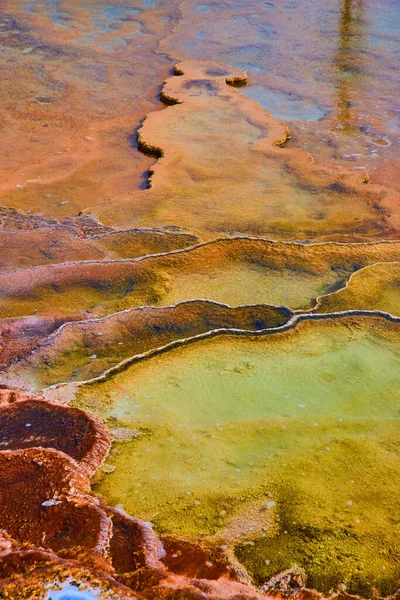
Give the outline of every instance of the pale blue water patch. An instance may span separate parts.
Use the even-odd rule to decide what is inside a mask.
[[[219,3],[217,4],[203,4],[199,5],[195,8],[196,12],[203,13],[208,13],[212,10],[215,9],[219,9],[228,8],[228,5]]]
[[[371,11],[370,18],[371,23],[369,24],[373,32],[378,32],[383,35],[391,34],[400,39],[400,29],[399,25],[400,21],[400,5],[398,0],[385,0],[387,1],[380,2],[378,10]]]
[[[128,7],[113,5],[107,5],[103,7],[103,12],[104,18],[115,20],[113,19],[121,20],[133,14],[137,14],[141,12],[140,9]]]
[[[79,590],[79,587],[68,582],[62,585],[62,589],[57,591],[49,591],[47,596],[46,596],[45,600],[100,600],[102,592],[100,589]]]
[[[25,2],[27,3],[24,3],[22,10],[27,13],[34,13],[35,11],[33,7],[31,6],[30,2]]]
[[[255,73],[257,73],[261,74],[266,72],[266,70],[260,67],[253,64],[245,63],[235,62],[235,66],[238,68]]]
[[[390,133],[400,133],[400,121],[399,119],[397,120],[389,120],[387,123],[387,127]]]
[[[156,8],[159,4],[159,0],[143,0],[142,4],[140,5],[145,9],[152,9]]]
[[[116,28],[120,22],[130,21],[132,16],[139,14],[142,12],[139,8],[120,6],[108,3],[107,3],[94,6],[87,4],[82,6],[82,8],[88,11],[92,22],[92,26],[97,27],[102,34]]]
[[[233,18],[234,21],[245,27],[249,26],[254,29],[261,34],[264,39],[271,39],[276,37],[277,33],[273,26],[271,24],[260,21],[259,15],[256,13],[251,13],[245,16],[238,16]]]
[[[50,12],[50,16],[52,23],[56,25],[65,29],[69,29],[69,23],[72,19],[65,13],[56,9]]]
[[[292,94],[287,94],[283,92],[272,90],[259,86],[250,86],[241,89],[241,93],[259,102],[260,106],[270,112],[274,118],[281,119],[285,121],[293,121],[297,120],[306,121],[318,121],[328,114],[318,105],[307,99],[302,98]]]
[[[142,9],[105,3],[99,6],[85,5],[81,7],[88,11],[91,19],[91,26],[95,31],[89,31],[82,37],[75,41],[79,44],[89,44],[94,42],[106,49],[113,50],[118,45],[131,43],[130,37],[132,37],[145,34],[141,31],[141,23],[135,19],[138,14],[142,14]],[[118,30],[121,24],[126,22],[133,23],[131,25],[139,28],[134,30],[129,34],[129,38],[121,38],[110,41],[101,42],[101,35]]]
[[[195,8],[196,12],[202,13],[206,13],[210,12],[213,7],[209,5],[200,5]]]
[[[327,0],[310,0],[306,3],[299,0],[232,0],[228,5],[211,0],[202,0],[194,4],[197,28],[209,35],[182,41],[183,58],[218,61],[247,71],[253,78],[254,85],[267,88],[264,93],[247,90],[248,95],[256,94],[260,104],[282,119],[314,122],[322,119],[329,109],[337,117],[339,86],[348,85],[352,96],[357,97],[357,90],[361,84],[370,89],[373,102],[362,97],[358,108],[360,125],[368,123],[375,114],[375,98],[381,105],[379,110],[393,118],[387,108],[391,104],[396,83],[397,70],[394,62],[400,55],[400,0],[367,0],[350,2],[349,10],[344,0],[332,3]],[[287,85],[284,90],[293,90],[294,96],[270,94],[264,72],[279,80],[284,75]],[[319,97],[319,87],[325,100],[313,100]],[[356,138],[357,127],[349,136]],[[214,18],[225,13],[227,18]],[[312,99],[308,104],[304,97]],[[388,117],[382,114],[385,123]],[[345,35],[348,27],[348,41]]]
[[[102,6],[96,6],[93,12],[93,19],[92,23],[94,27],[97,27],[101,33],[106,33],[109,31],[117,28],[119,23],[130,20],[133,15],[137,15],[143,11],[137,8],[126,7],[110,4],[106,4]],[[90,12],[95,7],[88,5],[83,7]]]
[[[250,44],[244,46],[240,46],[232,49],[227,52],[222,52],[221,55],[222,61],[235,67],[244,69],[256,73],[262,73],[266,72],[269,64],[269,56],[273,50],[273,46],[272,42],[254,45]]]
[[[24,12],[31,13],[35,13],[37,10],[38,4],[36,0],[24,0],[22,4],[22,9]]]
[[[25,0],[23,4],[23,11],[32,14],[42,12],[43,7],[51,9],[48,14],[53,24],[60,27],[64,28],[68,28],[68,23],[71,19],[67,13],[59,8],[63,1],[64,0],[48,0],[44,2],[43,1],[39,2],[38,0]]]
[[[95,34],[85,37],[84,39],[74,40],[76,44],[84,45],[89,44],[94,42],[106,50],[111,51],[120,49],[123,46],[128,46],[134,43],[134,37],[149,35],[140,30],[137,30],[130,33],[131,38],[122,37],[117,39],[103,42],[98,40]]]
[[[400,4],[398,1],[384,0],[379,4],[379,10],[374,10],[371,6],[367,12],[368,28],[368,38],[367,40],[368,46],[375,48],[380,52],[384,49],[386,53],[394,57],[400,57]],[[396,78],[397,72],[391,72],[391,69],[386,69],[386,76],[392,75]]]

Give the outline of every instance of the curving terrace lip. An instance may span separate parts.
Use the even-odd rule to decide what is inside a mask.
[[[161,345],[159,336],[151,349],[127,357],[94,377],[74,382],[64,381],[45,387],[33,397],[23,397],[17,393],[13,393],[3,402],[0,388],[0,423],[2,414],[22,412],[30,407],[42,408],[54,413],[55,420],[64,415],[75,416],[87,420],[94,434],[92,446],[79,458],[57,446],[57,442],[66,441],[60,439],[53,442],[53,446],[32,446],[25,448],[0,449],[0,456],[2,460],[22,459],[26,457],[33,457],[35,452],[46,459],[57,458],[59,465],[64,464],[66,472],[72,472],[70,488],[64,493],[68,502],[80,504],[79,511],[85,503],[101,516],[97,545],[93,549],[93,553],[112,562],[112,532],[117,530],[117,524],[120,520],[125,528],[139,526],[147,549],[145,568],[155,571],[163,567],[159,560],[162,549],[162,544],[149,525],[114,508],[104,506],[102,500],[90,494],[90,478],[106,458],[111,444],[111,436],[107,427],[99,418],[82,409],[51,401],[53,392],[69,388],[74,394],[81,386],[90,386],[110,379],[120,372],[135,364],[146,361],[174,349],[219,336],[235,336],[239,338],[261,338],[294,330],[303,322],[326,321],[340,321],[352,317],[374,321],[382,320],[396,325],[400,325],[400,316],[382,310],[350,309],[334,312],[318,313],[322,299],[346,289],[357,274],[378,264],[393,264],[379,261],[355,269],[346,279],[345,283],[339,290],[318,296],[313,301],[314,305],[308,309],[293,310],[288,307],[269,304],[246,304],[234,306],[206,298],[193,298],[180,301],[168,306],[136,306],[99,317],[83,318],[78,321],[66,321],[51,333],[42,339],[28,352],[14,361],[11,365],[16,365],[40,350],[49,346],[68,329],[72,330],[81,325],[105,323],[109,320],[123,314],[133,314],[142,311],[157,311],[199,304],[206,306],[218,306],[228,309],[258,308],[262,309],[271,308],[282,311],[282,315],[288,319],[282,325],[257,329],[248,329],[237,327],[217,327],[197,334],[179,338]],[[328,248],[333,247],[367,247],[397,244],[400,251],[400,239],[380,239],[357,242],[319,241],[317,234],[311,242],[307,240],[278,240],[262,236],[242,234],[215,234],[219,236],[201,242],[201,236],[189,230],[169,231],[160,227],[131,227],[124,229],[115,229],[85,237],[86,241],[103,239],[129,232],[149,232],[161,236],[169,233],[186,238],[191,245],[173,250],[163,252],[146,254],[135,258],[111,258],[71,261],[0,271],[0,298],[22,292],[52,281],[53,274],[57,271],[62,282],[64,274],[68,276],[68,268],[75,268],[83,276],[87,267],[94,264],[100,268],[105,265],[134,264],[165,257],[180,255],[185,257],[198,249],[219,244],[229,245],[238,241],[263,242],[270,244],[279,255],[279,249],[286,247],[301,248],[305,250],[316,247]],[[194,578],[168,581],[169,573],[165,573],[165,597],[169,597],[168,584],[176,587],[178,596],[186,597],[186,592],[179,589],[179,585],[191,586],[187,596],[212,598],[212,581],[207,585],[207,581]],[[154,113],[150,113],[142,122],[137,132],[137,143],[140,151],[151,154],[160,160],[156,164],[156,173],[161,162],[166,163],[167,150],[146,142],[146,126]],[[229,75],[232,70],[224,68],[226,72],[214,73],[220,77],[219,86],[227,85],[235,88],[247,84],[247,73]],[[168,89],[172,77],[164,82],[160,95],[161,101],[172,107],[186,102],[173,95],[174,88]],[[52,560],[56,559],[68,565],[78,566],[81,556],[74,562],[58,556],[50,550],[34,549],[30,547],[20,552],[19,561],[24,552],[41,552],[50,565]],[[262,138],[265,143],[275,147],[274,152],[292,152],[293,150],[280,150],[288,140],[290,132],[285,130],[282,138],[275,141],[268,137]],[[250,588],[251,598],[272,600],[274,595],[281,600],[286,594],[263,589],[260,593]],[[297,600],[325,600],[322,595],[312,590],[305,589],[299,593]],[[43,220],[43,225],[37,229],[68,229],[68,224],[57,221],[46,227]],[[331,600],[362,600],[357,596],[339,593],[331,596]],[[91,565],[93,573],[113,583],[114,578]],[[174,76],[185,76],[185,62],[174,66]],[[226,587],[226,593],[232,598],[246,598],[238,589],[237,594]],[[241,95],[245,106],[254,106],[257,102]],[[61,417],[59,426],[65,428],[57,435],[66,435],[68,430]],[[104,280],[111,280],[113,268],[105,270]],[[0,231],[10,231],[16,235],[24,231],[4,228],[0,225]],[[79,237],[78,225],[74,231],[72,222],[69,229],[75,237]],[[0,529],[0,563],[3,558],[2,534]],[[154,168],[149,169],[148,185],[151,187]],[[398,592],[387,596],[387,600],[396,600]],[[11,279],[8,290],[6,283],[2,289],[1,283],[6,282],[7,278]],[[344,230],[336,236],[351,236]],[[390,237],[391,231],[388,226],[384,233]],[[323,233],[328,239],[336,234]],[[238,92],[228,88],[229,95]],[[88,527],[88,523],[82,522],[82,529]],[[126,588],[129,596],[133,593],[130,588]],[[141,195],[149,190],[135,192]],[[24,276],[33,281],[24,282]],[[175,106],[178,116],[181,109]],[[182,325],[178,335],[185,329]],[[12,494],[9,506],[13,505]],[[1,374],[7,374],[8,367]],[[50,476],[45,482],[49,485]],[[376,189],[385,187],[376,185]],[[206,232],[203,238],[211,234]],[[356,174],[350,169],[348,173]],[[224,592],[221,597],[227,597]],[[154,144],[158,143],[155,137]],[[43,570],[48,568],[47,563]],[[179,0],[177,6],[179,11]]]
[[[338,289],[332,292],[315,297],[315,306],[309,312],[317,311],[321,306],[322,299],[334,296],[342,292],[351,286],[352,280],[357,277],[364,272],[369,270],[376,266],[381,265],[400,265],[400,261],[390,261],[386,262],[379,261],[365,266],[357,270],[350,274],[344,285]]]
[[[125,314],[144,311],[154,311],[154,312],[176,308],[182,306],[193,304],[203,304],[219,306],[224,308],[233,310],[251,308],[268,308],[280,310],[288,313],[288,316],[296,313],[291,308],[283,305],[279,306],[271,304],[264,303],[237,305],[234,306],[206,298],[194,298],[186,300],[180,301],[171,305],[163,306],[146,305],[136,306],[111,313],[102,317],[95,317],[74,321],[67,321],[50,334],[41,340],[24,358],[34,353],[38,349],[48,345],[66,329],[85,324],[94,323],[98,324],[106,322],[112,318]],[[19,363],[22,357],[16,360],[13,364]]]
[[[101,420],[84,410],[53,403],[37,397],[17,397],[9,395],[7,400],[0,403],[1,443],[2,450],[26,449],[35,447],[46,448],[52,448],[68,455],[77,462],[81,470],[89,476],[93,475],[106,458],[111,444],[111,437],[107,428]],[[75,429],[80,431],[79,439],[69,435]],[[13,439],[13,435],[17,438],[19,430],[23,432],[25,439]],[[29,421],[29,429],[25,429],[19,424],[23,422]],[[5,396],[1,393],[0,400]]]
[[[239,241],[265,242],[275,245],[296,246],[301,248],[305,248],[327,246],[350,247],[359,247],[391,244],[398,244],[400,250],[400,240],[381,239],[373,241],[357,242],[346,242],[330,241],[306,243],[301,241],[278,240],[259,236],[240,235],[238,236],[222,236],[209,240],[203,241],[187,247],[159,253],[149,254],[134,258],[126,258],[95,260],[70,261],[61,263],[38,265],[24,269],[23,268],[0,271],[0,278],[14,273],[31,272],[42,270],[48,270],[81,265],[85,266],[93,264],[98,265],[126,263],[136,263],[145,261],[151,259],[191,252],[199,248],[210,246],[219,243],[231,243]],[[117,231],[110,234],[121,233]],[[189,231],[186,235],[192,235]]]
[[[249,242],[264,244],[273,251],[283,248],[296,248],[305,252],[309,249],[316,248],[366,248],[387,246],[400,243],[395,240],[356,242],[341,242],[333,241],[304,244],[298,241],[277,241],[257,236],[241,236],[220,237],[166,252],[146,255],[134,258],[79,261],[37,266],[26,269],[20,269],[0,272],[0,280],[12,274],[24,274],[32,272],[47,274],[44,279],[48,279],[55,270],[59,272],[72,267],[83,269],[88,265],[131,264],[141,263],[171,256],[184,256],[206,247],[221,247]],[[239,305],[234,307],[205,298],[196,298],[186,299],[168,306],[151,306],[145,305],[129,308],[101,317],[92,317],[75,321],[68,320],[50,334],[42,339],[26,353],[12,362],[9,366],[3,369],[2,373],[6,378],[8,368],[19,363],[41,349],[49,345],[67,328],[92,323],[103,323],[114,316],[142,310],[154,311],[198,303],[202,303],[210,305],[218,305],[225,308],[249,308],[253,307],[282,309],[290,318],[286,324],[277,329],[269,328],[265,331],[278,331],[285,327],[296,324],[303,313],[314,314],[318,309],[320,300],[325,296],[330,295],[338,291],[316,297],[310,308],[292,310],[287,307],[281,307],[265,303]],[[138,360],[145,358],[164,349],[163,345],[152,348],[141,354],[134,354],[115,364],[95,377],[87,380],[81,380],[85,382],[111,376],[111,374]],[[244,334],[258,335],[262,330],[256,332],[238,327],[223,327],[172,341],[164,346],[167,348],[206,336],[219,335],[244,331]],[[349,278],[366,268],[382,262],[378,260],[356,270]],[[67,384],[67,382],[58,382],[44,389],[51,389]],[[7,380],[11,386],[15,384],[12,378]],[[340,289],[344,289],[349,284],[349,279]],[[364,316],[369,315],[371,311],[363,311]],[[71,385],[80,385],[82,381],[71,383]],[[7,292],[2,293],[0,288],[0,295],[7,296]],[[381,264],[387,264],[394,261],[385,261]],[[111,231],[108,235],[118,233]],[[384,314],[373,311],[374,314]],[[327,312],[325,318],[330,317]]]
[[[158,146],[148,144],[144,138],[143,131],[143,126],[146,120],[152,113],[143,118],[141,125],[137,131],[136,137],[138,148],[142,153],[147,154],[159,159],[165,156],[165,150]],[[248,80],[248,76],[246,71],[238,72],[236,74],[230,75],[228,70],[221,63],[221,74],[216,74],[225,77],[225,83],[232,87],[240,87],[247,84]],[[168,107],[185,103],[179,97],[173,96],[166,91],[170,83],[170,78],[163,82],[159,95],[161,101]],[[173,68],[173,76],[181,77],[185,75],[185,71],[184,67],[185,63],[181,62],[176,64]],[[148,187],[152,188],[152,176],[155,171],[151,168],[149,171],[148,183]],[[211,74],[208,70],[207,74]]]
[[[99,556],[104,555],[111,543],[111,553],[113,540],[117,540],[118,534],[119,520],[129,536],[131,528],[134,532],[139,528],[140,539],[134,543],[141,544],[144,552],[145,566],[161,578],[161,586],[170,580],[175,582],[174,575],[164,567],[160,560],[163,550],[163,545],[159,538],[147,524],[126,515],[117,509],[104,506],[93,497],[88,496],[88,481],[85,475],[81,476],[79,472],[79,466],[74,459],[55,449],[43,449],[35,447],[28,450],[7,450],[0,453],[1,457],[7,458],[11,460],[28,455],[43,457],[56,458],[65,462],[71,470],[71,478],[78,478],[76,483],[67,496],[73,502],[79,498],[80,506],[91,507],[94,516],[98,521],[98,534],[95,545],[91,551]],[[383,311],[369,311],[351,310],[341,312],[325,314],[294,314],[287,324],[280,327],[261,330],[256,332],[252,331],[235,329],[214,330],[204,335],[194,336],[189,340],[170,344],[147,354],[150,356],[167,350],[181,343],[187,343],[223,332],[235,335],[253,335],[260,336],[287,330],[295,327],[299,322],[304,321],[338,319],[354,316],[369,317],[374,318],[378,317],[396,323],[400,323],[400,318]],[[90,416],[87,412],[80,409],[69,409],[45,400],[37,399],[28,400],[22,397],[12,399],[8,407],[23,406],[28,402],[32,402],[55,408],[59,410],[75,411]],[[213,586],[217,581],[211,579],[189,578],[182,576],[179,581],[181,585],[192,585],[199,586],[201,590],[203,585]],[[267,589],[257,591],[249,585],[248,592],[253,598],[272,598]],[[316,600],[323,600],[323,596],[317,592],[303,587],[305,593]],[[46,559],[57,558],[54,553],[39,548],[38,552]],[[66,562],[66,566],[74,566],[78,564],[71,560]],[[346,595],[347,600],[356,600],[358,596]],[[91,383],[101,378],[78,383]],[[104,574],[109,581],[114,582],[113,578]],[[232,590],[238,584],[233,581]],[[245,590],[237,588],[237,592]],[[117,581],[121,578],[117,575]]]
[[[390,322],[400,323],[400,317],[384,311],[364,310],[346,310],[346,311],[327,313],[312,313],[308,312],[294,313],[292,317],[283,325],[276,327],[257,330],[248,330],[236,328],[221,328],[212,330],[186,338],[175,340],[167,344],[130,357],[104,371],[101,375],[85,380],[73,382],[60,382],[44,388],[41,392],[45,398],[47,394],[53,390],[59,390],[66,387],[70,387],[75,390],[84,385],[91,385],[101,381],[105,381],[129,366],[161,354],[177,347],[182,347],[198,341],[222,335],[233,335],[246,337],[260,337],[291,330],[296,328],[298,324],[304,321],[319,321],[337,319],[342,319],[348,317],[382,318]]]
[[[245,311],[258,310],[260,318],[277,319],[281,321],[290,319],[296,312],[288,307],[262,303],[233,306],[205,298],[197,298],[180,301],[174,304],[165,306],[153,306],[145,305],[133,307],[112,313],[102,317],[95,317],[74,321],[68,321],[64,323],[47,336],[43,337],[36,345],[22,355],[18,357],[0,371],[5,377],[4,382],[11,387],[15,386],[15,380],[10,372],[14,367],[23,364],[31,358],[36,356],[41,350],[50,349],[53,343],[67,330],[76,331],[82,326],[93,324],[98,325],[112,321],[123,315],[147,314],[152,313],[161,315],[170,313],[171,323],[177,318],[174,309],[189,307],[201,309],[205,307],[212,309],[218,307],[227,311],[226,318],[232,317],[234,323],[237,314]],[[211,314],[209,318],[222,319],[225,315]],[[194,334],[181,337],[186,339]],[[224,330],[228,327],[217,327]],[[258,318],[256,313],[253,318]],[[250,330],[256,330],[256,326]],[[246,314],[242,317],[250,316]]]

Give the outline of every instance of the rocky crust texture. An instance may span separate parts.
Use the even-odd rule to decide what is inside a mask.
[[[6,0],[1,31],[18,76],[36,96],[26,116],[18,98],[4,121],[30,127],[31,138],[12,134],[18,165],[7,150],[0,194],[0,599],[36,599],[260,600],[270,598],[304,600],[375,598],[399,599],[400,562],[398,428],[400,296],[400,191],[373,176],[320,162],[298,145],[289,127],[240,91],[248,82],[247,72],[214,62],[190,60],[176,64],[160,89],[156,87],[172,65],[157,43],[157,26],[173,37],[185,2],[120,2],[108,5],[93,21],[92,3],[61,2],[65,9],[39,13],[27,2],[30,28],[23,28]],[[151,60],[131,65],[132,30]],[[110,56],[119,64],[112,76],[106,75]],[[61,21],[59,40],[47,20]],[[149,95],[143,98],[129,82],[133,73],[138,87]],[[127,100],[136,107],[127,126]],[[33,140],[42,140],[42,150],[35,156]],[[94,114],[89,129],[84,123],[89,110]],[[198,5],[202,14],[216,6]],[[124,31],[124,46],[115,31]],[[55,138],[64,150],[56,151]]]

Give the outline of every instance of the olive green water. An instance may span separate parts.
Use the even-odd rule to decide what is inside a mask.
[[[345,281],[350,273],[344,270],[340,274],[332,270],[317,275],[288,269],[284,269],[284,277],[281,270],[250,266],[246,265],[230,265],[223,269],[219,268],[213,269],[209,268],[206,272],[202,272],[177,275],[165,296],[161,298],[159,304],[166,306],[192,298],[206,298],[234,306],[248,304],[267,303],[275,305],[285,305],[295,309],[306,308],[312,305],[315,298],[328,292],[332,286],[337,286],[341,281]]]
[[[288,269],[282,270],[258,267],[253,267],[246,264],[222,268],[205,268],[201,271],[187,274],[176,273],[172,275],[166,270],[149,269],[130,278],[126,273],[106,287],[101,280],[75,282],[66,286],[47,282],[28,293],[19,290],[15,295],[0,297],[0,313],[6,317],[15,317],[39,313],[48,314],[55,310],[61,315],[67,315],[79,311],[87,311],[96,316],[104,316],[113,312],[143,305],[166,306],[195,298],[205,298],[234,306],[248,304],[264,303],[289,306],[294,309],[307,308],[312,305],[315,298],[328,292],[334,287],[344,283],[353,270],[344,268],[340,273],[330,270],[316,275]]]
[[[296,563],[307,571],[310,586],[326,592],[344,583],[350,592],[367,595],[392,593],[400,576],[400,499],[399,495],[400,459],[399,402],[400,398],[399,343],[395,341],[396,326],[384,321],[358,318],[339,321],[304,323],[292,332],[255,338],[233,336],[216,338],[177,349],[133,366],[106,382],[81,388],[76,402],[103,418],[119,440],[111,451],[105,470],[94,488],[113,504],[122,504],[127,512],[152,521],[158,531],[194,536],[214,536],[235,545],[237,555],[259,584]],[[239,517],[246,506],[246,519]]]

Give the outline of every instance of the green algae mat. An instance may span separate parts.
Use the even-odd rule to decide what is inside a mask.
[[[309,577],[308,585],[327,593],[343,582],[349,592],[367,595],[391,593],[400,574],[400,531],[398,483],[400,474],[399,447],[400,344],[398,340],[399,323],[379,318],[349,317],[338,319],[311,319],[284,333],[255,336],[224,336],[196,342],[132,365],[111,379],[80,387],[74,404],[86,408],[105,420],[116,441],[94,489],[111,503],[154,523],[158,532],[180,534],[191,538],[208,537],[230,546],[258,584],[294,564],[305,569]]]

